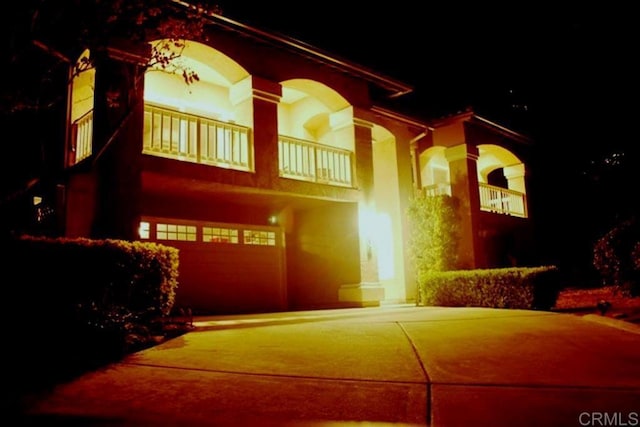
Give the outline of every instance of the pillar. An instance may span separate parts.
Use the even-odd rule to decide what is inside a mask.
[[[140,210],[143,130],[144,126],[144,73],[146,69],[146,56],[129,54],[111,47],[106,52],[99,52],[96,58],[96,80],[94,114],[94,134],[91,160],[96,180],[96,213],[92,229],[92,236],[98,238],[111,238],[133,240],[138,239],[138,229],[140,218]]]
[[[354,118],[353,127],[355,138],[355,183],[360,193],[360,198],[358,202],[358,210],[360,273],[360,283],[346,284],[339,289],[339,301],[361,306],[379,305],[384,298],[384,289],[379,282],[376,249],[374,243],[375,222],[377,213],[375,204],[374,191],[372,132],[373,125],[366,121]]]
[[[459,232],[460,236],[459,257],[460,268],[467,269],[480,268],[484,267],[485,262],[481,247],[480,238],[478,234],[480,206],[477,170],[478,148],[463,143],[446,149],[445,156],[449,164],[450,178],[452,196],[459,200],[460,227]]]

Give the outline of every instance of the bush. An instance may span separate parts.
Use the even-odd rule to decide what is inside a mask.
[[[19,336],[19,349],[27,353],[35,345],[53,349],[50,359],[73,362],[95,358],[108,359],[122,355],[152,338],[149,328],[155,318],[169,314],[174,302],[178,273],[178,249],[149,242],[32,237],[26,236],[8,241],[5,289],[9,303],[6,309],[14,320],[17,330],[30,332]],[[38,331],[39,341],[34,343],[28,341],[34,331]]]
[[[599,239],[595,243],[593,251],[593,264],[603,280],[605,285],[612,285],[624,294],[634,296],[640,295],[640,224],[636,217],[621,222],[616,225]]]
[[[13,286],[22,302],[37,305],[41,310],[58,303],[53,309],[59,310],[63,307],[93,305],[100,307],[125,307],[133,313],[140,314],[147,313],[168,314],[173,306],[178,275],[178,249],[149,242],[132,242],[116,240],[103,240],[56,238],[57,239],[25,236],[13,242],[10,269],[15,270],[8,276],[15,278]]]
[[[431,306],[468,307],[480,307],[547,310],[554,306],[560,290],[558,269],[552,266],[525,267],[490,269],[448,271],[444,272],[431,271],[419,285],[421,304]]]
[[[447,195],[433,196],[428,196],[420,194],[411,199],[407,212],[411,228],[411,236],[409,242],[409,250],[418,283],[422,283],[430,272],[451,270],[457,267],[457,256],[460,237],[458,231],[459,226],[458,203],[457,199]]]

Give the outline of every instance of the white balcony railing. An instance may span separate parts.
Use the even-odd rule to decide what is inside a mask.
[[[520,192],[482,183],[479,183],[480,210],[519,217],[527,217],[526,202],[526,195]],[[440,183],[423,187],[422,190],[425,196],[452,195],[450,183]]]
[[[93,110],[90,110],[72,123],[71,136],[72,139],[71,144],[71,155],[69,159],[69,164],[72,165],[78,163],[92,154],[93,119]]]
[[[430,196],[447,195],[451,196],[451,187],[449,183],[440,183],[436,184],[430,185],[423,187],[423,191],[425,196]]]
[[[247,171],[253,170],[253,146],[250,139],[250,129],[239,125],[217,121],[212,119],[148,105],[145,105],[143,153],[167,158]]]
[[[295,179],[342,186],[352,186],[353,166],[353,153],[347,150],[289,137],[279,136],[279,166],[280,176]]]
[[[481,183],[479,183],[480,205],[481,210],[520,217],[527,217],[525,194],[516,191]]]

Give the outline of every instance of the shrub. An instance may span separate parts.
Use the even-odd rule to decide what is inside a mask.
[[[116,240],[103,240],[31,237],[25,236],[14,242],[12,256],[15,282],[14,287],[19,290],[18,294],[25,298],[24,302],[48,305],[55,303],[74,306],[92,304],[101,307],[120,306],[138,314],[153,312],[157,314],[168,314],[173,306],[178,275],[178,249],[149,242],[132,242]]]
[[[600,275],[605,285],[612,285],[625,294],[635,296],[640,295],[640,222],[634,217],[620,222],[596,241],[593,250],[593,265]]]
[[[430,272],[451,270],[457,267],[457,257],[459,241],[458,225],[459,221],[457,199],[447,195],[431,196],[420,194],[411,199],[407,212],[411,229],[411,236],[409,240],[409,250],[418,283],[422,283]]]
[[[464,270],[441,272],[432,271],[426,276],[425,280],[419,283],[422,304],[432,306],[509,308],[516,309],[536,309],[547,310],[554,306],[560,289],[558,271],[556,267],[550,266],[541,267],[524,267],[470,270]]]
[[[178,275],[178,249],[148,242],[32,237],[26,236],[8,241],[7,265],[3,272],[11,281],[7,280],[5,289],[9,303],[6,308],[19,330],[39,331],[40,346],[51,340],[59,359],[91,357],[108,358],[128,352],[141,341],[151,340],[149,326],[155,318],[168,314],[173,306]],[[34,344],[22,341],[19,346],[25,353]]]

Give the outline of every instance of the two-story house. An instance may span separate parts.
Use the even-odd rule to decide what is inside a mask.
[[[106,237],[156,242],[180,249],[180,274],[176,305],[190,307],[197,313],[223,313],[369,305],[413,301],[417,293],[406,245],[411,232],[405,212],[416,191],[457,196],[461,201],[461,258],[464,269],[517,264],[518,247],[529,234],[526,157],[532,143],[526,138],[470,112],[439,119],[409,117],[382,107],[385,97],[400,98],[413,90],[409,85],[290,38],[261,30],[212,14],[207,40],[188,40],[173,73],[146,66],[145,52],[115,46],[103,53],[81,52],[78,59],[91,54],[96,67],[78,74],[70,85],[66,153],[67,178],[64,183],[65,236]],[[197,72],[198,80],[186,85],[180,70]]]

